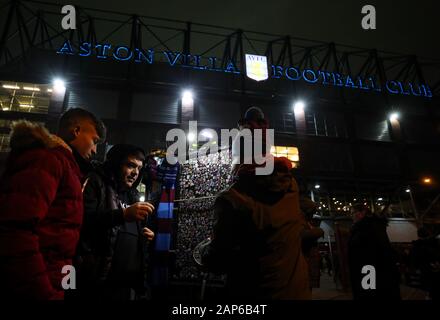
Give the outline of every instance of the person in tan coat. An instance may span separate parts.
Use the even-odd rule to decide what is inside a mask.
[[[252,173],[251,165],[240,166],[235,173],[238,179],[230,188],[219,195],[215,203],[215,211],[216,219],[212,239],[200,249],[203,264],[212,272],[223,272],[227,274],[226,288],[228,297],[239,298],[273,300],[271,299],[304,300],[311,299],[311,292],[309,285],[307,264],[301,249],[301,236],[306,224],[304,217],[300,210],[299,203],[299,192],[297,184],[290,172],[292,167],[290,161],[286,158],[275,158],[274,172],[267,176],[259,176]]]

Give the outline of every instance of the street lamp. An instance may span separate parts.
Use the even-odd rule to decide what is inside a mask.
[[[57,93],[62,93],[66,90],[65,83],[62,79],[57,78],[53,80],[53,90]]]
[[[192,105],[193,103],[193,94],[191,90],[185,90],[182,95],[182,104],[187,105]]]
[[[394,121],[398,120],[399,116],[399,114],[395,112],[396,113],[392,113],[389,117],[390,121]]]
[[[297,101],[294,105],[294,112],[296,113],[300,113],[304,112],[305,105],[303,101]]]

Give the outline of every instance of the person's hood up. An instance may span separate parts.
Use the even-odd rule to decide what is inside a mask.
[[[51,148],[62,147],[72,152],[72,149],[64,140],[57,136],[49,133],[49,131],[42,125],[25,120],[21,120],[13,122],[12,126],[12,130],[10,136],[10,141],[11,153],[19,152],[34,148],[42,147]]]
[[[367,216],[358,221],[353,224],[352,228],[353,230],[360,229],[368,228],[372,227],[377,228],[384,228],[386,229],[388,225],[388,221],[385,217],[381,217],[376,215],[371,215],[373,216]]]
[[[237,172],[238,178],[236,188],[242,191],[256,199],[258,199],[263,202],[273,203],[282,198],[283,195],[293,190],[293,186],[296,185],[291,173],[292,166],[289,160],[284,157],[274,157],[274,172],[270,175],[255,175],[255,171],[250,170],[253,168],[247,169],[247,166],[253,166],[251,165],[243,165]]]
[[[106,159],[103,165],[104,170],[112,175],[113,179],[117,177],[122,164],[129,155],[138,153],[139,152],[144,155],[144,158],[146,158],[145,151],[141,148],[133,145],[127,144],[116,144],[107,152]],[[131,188],[132,189],[136,188],[142,180],[143,176],[143,168],[139,173],[137,180],[133,184]]]

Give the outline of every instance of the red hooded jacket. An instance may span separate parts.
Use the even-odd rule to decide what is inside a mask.
[[[60,138],[51,134],[42,126],[25,121],[14,123],[11,139],[11,151],[0,185],[0,297],[12,299],[63,299],[64,293],[61,284],[63,277],[67,275],[62,273],[63,266],[71,264],[78,240],[83,213],[83,205],[81,185],[81,172],[69,146]]]

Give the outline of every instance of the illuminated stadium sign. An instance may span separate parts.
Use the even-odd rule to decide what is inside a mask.
[[[328,86],[343,87],[360,90],[379,92],[386,92],[393,95],[401,95],[416,96],[432,98],[432,92],[430,88],[427,84],[415,84],[411,82],[403,82],[391,80],[387,81],[384,85],[380,85],[374,77],[355,77],[325,70],[302,69],[292,66],[271,65],[269,69],[271,73],[269,76],[267,65],[267,58],[264,56],[250,55],[246,54],[246,72],[248,77],[257,81],[265,80],[269,78],[274,79],[285,79],[291,81],[303,81],[310,84],[319,84]],[[68,55],[84,57],[94,57],[101,60],[112,60],[121,62],[126,61],[133,61],[140,64],[153,64],[155,59],[155,55],[162,55],[166,62],[172,67],[183,67],[206,71],[211,71],[237,74],[241,74],[234,61],[230,60],[225,63],[221,63],[219,58],[213,57],[204,57],[200,55],[195,55],[169,51],[156,52],[151,49],[147,50],[140,48],[131,49],[130,47],[120,45],[114,46],[110,44],[99,44],[93,45],[88,42],[80,43],[78,50],[74,50],[69,40],[66,40],[57,53],[63,55]]]

